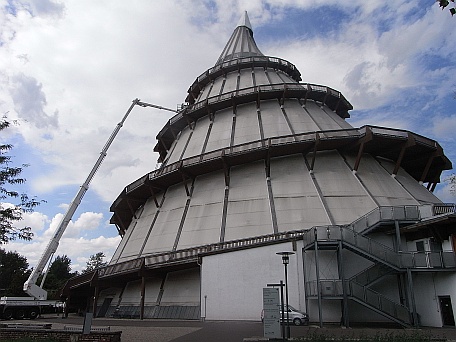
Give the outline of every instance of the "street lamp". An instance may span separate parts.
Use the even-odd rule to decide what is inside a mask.
[[[289,312],[288,293],[287,274],[287,266],[289,263],[289,256],[295,254],[294,252],[285,251],[283,252],[279,252],[275,253],[282,256],[282,261],[284,265],[285,273],[285,279],[286,299],[286,305],[287,333],[287,338],[290,338],[290,333],[289,316]]]

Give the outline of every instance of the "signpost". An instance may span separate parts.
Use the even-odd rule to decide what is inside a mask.
[[[279,297],[279,290],[276,288],[263,288],[263,315],[264,333],[264,337],[271,338],[278,338],[282,337],[280,331],[280,312],[279,308],[280,304]]]

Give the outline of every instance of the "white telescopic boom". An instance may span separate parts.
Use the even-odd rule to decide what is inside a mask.
[[[36,266],[25,283],[23,288],[25,292],[36,299],[44,300],[47,299],[47,292],[42,288],[36,285],[38,278],[42,273],[50,259],[57,249],[61,238],[87,190],[91,181],[102,163],[107,154],[107,151],[118,133],[122,127],[125,121],[135,105],[150,106],[155,108],[167,110],[175,112],[174,110],[141,102],[135,98],[123,118],[117,125],[101,151],[100,155],[85,181],[81,186],[60,223],[59,224],[53,236],[45,250]]]

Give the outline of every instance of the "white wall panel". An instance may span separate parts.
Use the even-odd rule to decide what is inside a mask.
[[[235,132],[234,143],[235,145],[253,141],[260,140],[260,133],[257,113],[256,110],[256,103],[250,103],[248,104],[237,106]]]
[[[224,78],[223,77],[219,77],[213,81],[215,82],[214,83],[212,89],[211,89],[208,97],[211,97],[216,96],[220,94],[220,92]]]
[[[264,138],[286,135],[291,135],[292,133],[281,110],[280,105],[277,100],[269,100],[267,101],[262,101],[260,106],[261,110],[261,117],[264,135]]]
[[[185,270],[168,273],[164,286],[163,296],[160,304],[163,306],[170,305],[199,305],[200,301],[200,272],[199,268]]]
[[[318,152],[316,158],[314,170],[315,177],[327,204],[330,212],[335,221],[335,224],[346,224],[351,222],[375,208],[376,204],[371,200],[350,169],[345,163],[340,155],[335,151],[330,151],[326,152]]]
[[[233,119],[233,113],[231,108],[227,109],[221,110],[215,113],[214,120],[208,141],[206,147],[205,152],[208,152],[230,146],[231,139],[231,135]]]
[[[320,131],[318,127],[313,120],[296,99],[287,99],[284,103],[284,108],[286,112],[288,118],[296,134],[316,131]]]
[[[226,241],[234,239],[273,233],[270,209],[266,179],[265,175],[264,162],[262,161],[238,167],[232,167],[230,174],[230,181],[228,211],[226,223],[225,239]]]
[[[399,182],[421,203],[443,203],[437,197],[412,177],[408,174],[401,168],[400,168],[398,173],[396,177]]]
[[[251,69],[242,69],[240,72],[240,78],[239,89],[251,87],[253,86],[252,71]]]
[[[295,230],[309,228],[318,225],[330,224],[321,201],[311,179],[302,155],[297,155],[284,158],[277,158],[271,159],[271,181],[278,226],[279,231]]]
[[[210,117],[206,116],[199,119],[196,123],[195,128],[188,145],[185,151],[183,159],[202,154],[202,150],[206,138],[210,122],[209,118]]]
[[[137,305],[140,301],[141,293],[141,281],[132,281],[127,284],[123,294],[122,295],[122,299],[120,305],[125,306],[133,305]]]
[[[180,156],[181,156],[184,149],[185,148],[191,132],[192,132],[190,128],[186,127],[181,133],[171,154],[166,164],[171,164],[180,160]]]
[[[407,191],[416,199],[417,203],[442,203],[435,195],[428,191],[425,187],[421,185],[412,177],[408,174],[401,168],[399,168],[399,172],[396,176],[397,183],[402,185],[405,189]],[[391,174],[394,170],[395,164],[392,162],[387,160],[381,159],[380,161],[382,166]]]
[[[190,204],[178,244],[178,249],[182,249],[190,247],[212,243],[216,243],[220,241],[221,218],[223,210],[224,188],[224,174],[222,170],[217,172],[205,175],[196,178]]]
[[[154,200],[151,197],[146,203],[140,217],[138,218],[136,226],[131,235],[127,244],[121,254],[119,261],[124,261],[129,259],[133,256],[134,257],[138,257],[141,249],[145,241],[147,235],[150,229],[157,210]],[[156,199],[160,203],[162,197],[161,195]]]
[[[260,85],[265,85],[270,84],[270,83],[266,75],[264,68],[256,68],[254,69],[255,73],[255,82],[257,86]]]
[[[160,212],[154,225],[144,250],[143,255],[150,253],[162,251],[168,251],[172,250],[177,234],[186,202],[187,196],[184,188],[182,184],[181,184],[168,188],[168,189],[165,195],[165,199],[161,208]]]
[[[313,101],[307,101],[306,106],[306,108],[310,113],[313,119],[320,129],[324,131],[327,130],[341,129],[342,127],[329,116],[327,114],[322,108]],[[347,126],[344,128],[352,128]],[[348,133],[347,133],[343,135],[348,135]]]
[[[238,71],[236,71],[227,74],[225,83],[222,91],[223,93],[227,93],[233,91],[235,91],[237,88],[238,75]]]
[[[397,183],[385,169],[369,154],[364,154],[359,165],[357,175],[362,181],[364,185],[381,206],[410,205],[417,205],[416,201],[400,186]],[[357,157],[353,155],[346,155],[347,161],[353,169]]]
[[[203,258],[201,276],[201,313],[208,320],[250,320],[259,321],[263,304],[262,297],[262,290],[269,283],[277,283],[284,278],[284,269],[281,258],[276,252],[293,250],[290,242],[282,244],[242,250],[234,252],[219,254]],[[303,265],[298,265],[298,256],[292,255],[288,269],[289,303],[298,309],[306,310],[300,304],[298,292],[300,288],[297,269]],[[207,312],[204,312],[204,296],[207,296],[206,306]]]
[[[211,82],[207,84],[200,93],[196,102],[202,101],[202,100],[206,99],[208,95],[212,85],[212,82]]]
[[[268,74],[272,84],[282,84],[283,82],[281,78],[277,75],[277,71],[269,69],[268,72]]]

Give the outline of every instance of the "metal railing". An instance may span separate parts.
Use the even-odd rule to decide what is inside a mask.
[[[322,226],[318,227],[314,227],[303,234],[303,242],[308,245],[316,241],[321,242],[335,242],[342,241],[342,243],[353,247],[375,260],[379,260],[385,264],[396,269],[413,268],[456,268],[456,257],[454,251],[437,251],[415,252],[397,252],[387,246],[358,233],[353,230],[343,226]]]
[[[383,222],[389,222],[397,220],[400,221],[416,221],[420,220],[420,210],[418,205],[407,205],[405,206],[381,206],[374,209],[353,222],[350,225],[356,232],[361,233]]]
[[[323,279],[318,284],[316,280],[306,282],[305,285],[306,295],[310,297],[316,297],[320,294],[323,297],[340,298],[344,295],[343,288],[345,282],[347,291],[347,296],[357,299],[373,308],[409,325],[410,323],[410,315],[409,310],[406,306],[394,301],[387,297],[365,286],[354,281],[343,281],[339,279]]]
[[[392,300],[385,296],[367,287],[357,283],[353,281],[348,283],[349,287],[348,295],[358,299],[367,304],[388,315],[408,324],[412,323],[411,322],[409,309],[405,306]]]

